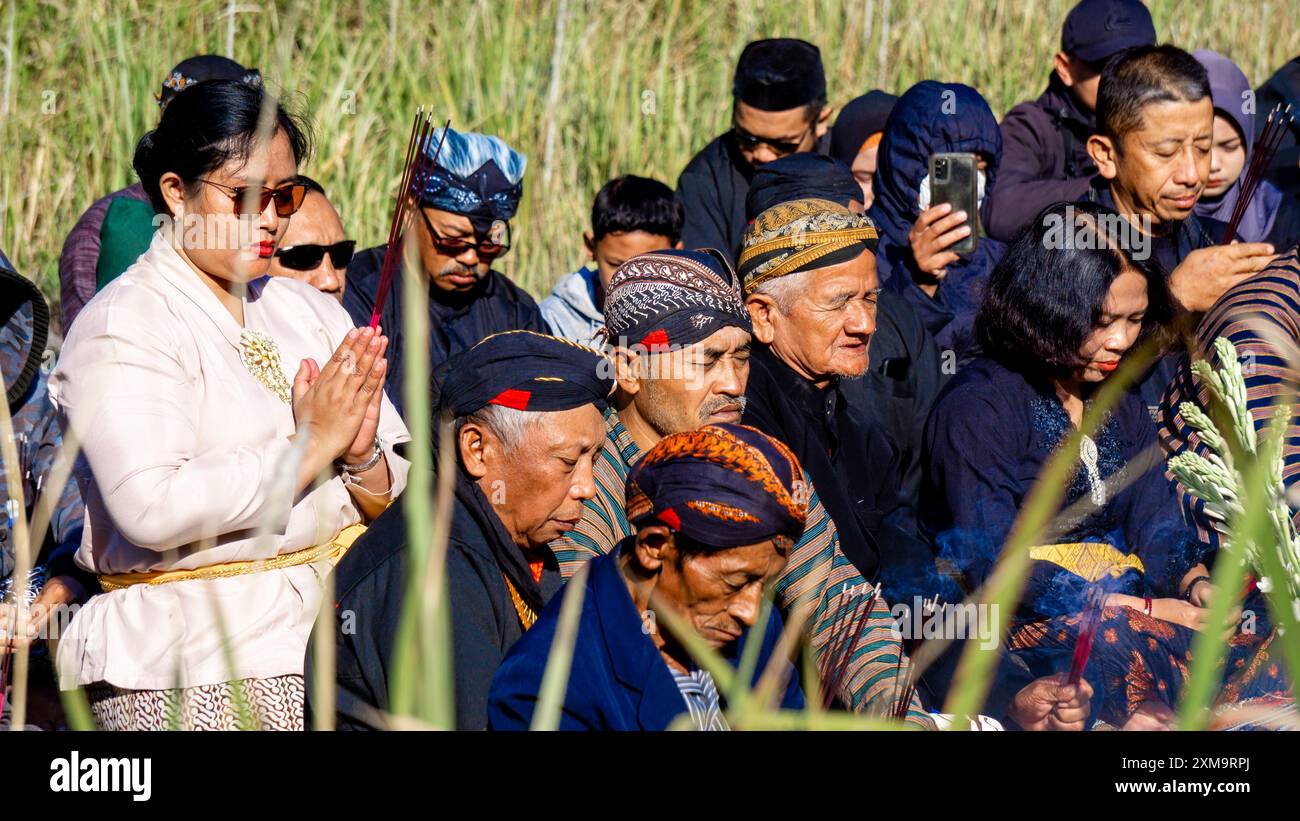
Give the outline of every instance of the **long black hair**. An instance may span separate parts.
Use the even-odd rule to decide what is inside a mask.
[[[141,138],[135,151],[133,165],[156,213],[169,213],[160,188],[160,177],[169,172],[175,172],[189,188],[198,178],[220,167],[231,159],[246,159],[257,132],[259,117],[268,96],[262,86],[229,80],[212,80],[199,83],[176,95],[165,108],[159,126]],[[275,107],[276,131],[287,135],[297,164],[301,164],[309,152],[310,140],[304,125],[277,101],[270,100]]]
[[[991,272],[975,322],[975,333],[983,353],[1017,371],[1046,378],[1067,376],[1079,366],[1079,350],[1099,321],[1111,284],[1125,270],[1135,270],[1146,279],[1148,305],[1137,344],[1168,327],[1173,312],[1164,276],[1149,258],[1152,238],[1142,237],[1147,254],[1136,260],[1132,252],[1140,235],[1124,218],[1103,206],[1085,202],[1060,202],[1047,207],[1015,237],[1002,261]]]

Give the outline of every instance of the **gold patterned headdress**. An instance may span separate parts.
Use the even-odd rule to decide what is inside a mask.
[[[871,219],[830,200],[809,198],[784,202],[761,213],[747,229],[739,262],[739,273],[743,280],[745,295],[750,294],[766,281],[801,271],[831,266],[853,259],[865,250],[874,251],[879,235]]]

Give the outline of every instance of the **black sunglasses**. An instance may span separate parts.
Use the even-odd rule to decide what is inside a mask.
[[[292,270],[301,271],[315,270],[328,252],[334,269],[344,269],[353,259],[356,241],[352,240],[345,240],[331,245],[305,244],[280,248],[274,253],[283,266]]]
[[[474,248],[479,255],[488,258],[496,258],[510,249],[510,231],[508,222],[504,222],[504,243],[498,243],[483,241],[476,242],[461,238],[445,237],[436,230],[422,207],[418,210],[434,243],[444,255],[454,257],[459,255],[469,248]]]
[[[815,128],[815,120],[795,141],[777,141],[750,134],[734,124],[731,131],[733,138],[739,147],[750,150],[754,150],[763,145],[770,147],[778,156],[787,156],[797,152],[808,135]]]

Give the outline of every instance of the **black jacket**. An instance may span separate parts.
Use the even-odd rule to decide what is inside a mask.
[[[1000,124],[1003,151],[998,183],[985,204],[981,216],[987,233],[1007,243],[1046,206],[1059,201],[1077,201],[1085,192],[1097,168],[1086,151],[1086,141],[1095,128],[1095,116],[1080,107],[1071,92],[1053,72],[1047,88],[1037,100],[1022,103],[1009,110]]]
[[[897,450],[902,497],[910,505],[915,506],[921,478],[920,458],[924,425],[930,411],[946,379],[935,340],[908,301],[896,292],[885,290],[880,293],[876,328],[870,343],[870,367],[863,379],[841,381],[840,388],[851,408],[861,408],[872,427],[878,429]]]
[[[544,320],[533,298],[498,271],[490,271],[476,289],[466,294],[445,294],[431,286],[427,302],[431,339],[429,364],[431,373],[447,359],[493,333],[521,329],[549,333]],[[380,273],[386,246],[378,246],[358,253],[348,268],[344,304],[357,327],[369,325],[379,286]],[[391,401],[404,417],[403,326],[401,308],[403,302],[402,271],[398,268],[379,323],[390,340],[386,356],[389,363],[386,390]]]
[[[696,154],[681,173],[677,185],[677,195],[684,207],[685,215],[682,237],[683,246],[688,249],[714,248],[722,252],[735,265],[740,254],[747,225],[745,205],[753,170],[740,154],[728,132],[714,139]],[[829,153],[830,131],[816,143],[814,150],[824,155]]]
[[[379,729],[375,710],[388,710],[394,647],[405,597],[409,561],[404,509],[410,495],[403,495],[371,524],[367,531],[351,548],[335,570],[336,610],[336,693],[337,727],[341,730]],[[491,681],[506,652],[524,632],[495,556],[477,520],[457,498],[447,550],[446,579],[450,605],[456,729],[485,729],[487,725],[487,699]],[[547,600],[560,588],[561,580],[556,564],[548,562],[540,584]],[[310,647],[306,667],[307,710],[310,714],[313,668]]]
[[[915,561],[930,563],[930,548],[918,539],[915,514],[899,493],[901,470],[897,451],[875,423],[847,401],[838,383],[820,389],[794,372],[764,345],[756,345],[750,360],[751,364],[746,393],[748,401],[743,421],[788,444],[810,476],[839,533],[842,550],[868,581],[883,581],[887,598],[910,598],[909,591],[891,584]]]
[[[1284,107],[1289,104],[1300,110],[1300,57],[1296,57],[1278,69],[1271,78],[1258,89],[1256,95],[1256,138],[1261,134],[1269,113],[1278,103]],[[1284,136],[1278,150],[1266,172],[1266,178],[1275,184],[1287,196],[1293,198],[1300,197],[1300,142],[1294,129],[1289,129]]]

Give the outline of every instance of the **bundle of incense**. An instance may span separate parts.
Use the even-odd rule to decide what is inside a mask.
[[[904,677],[902,668],[903,656],[901,645],[895,667],[893,708],[891,713],[892,717],[898,720],[906,720],[916,690],[916,683],[914,679],[914,667],[909,663]]]
[[[878,588],[862,585],[842,588],[839,603],[826,646],[821,673],[821,704],[827,708],[831,706],[849,668],[850,663],[861,643],[862,633],[873,608],[878,592]]]
[[[1068,683],[1072,685],[1079,685],[1091,651],[1094,637],[1099,627],[1107,594],[1100,584],[1093,584],[1087,592],[1085,608],[1079,621],[1079,632],[1074,649],[1071,669],[1069,674]]]
[[[1284,110],[1279,103],[1269,114],[1259,138],[1256,143],[1254,153],[1246,170],[1240,180],[1240,192],[1232,213],[1222,244],[1230,244],[1236,237],[1237,230],[1246,210],[1288,130],[1294,125],[1295,119],[1290,104]]]
[[[421,191],[425,188],[433,170],[450,125],[450,118],[444,126],[436,148],[431,157],[428,150],[434,131],[431,115],[425,113],[422,106],[417,112],[408,142],[405,162],[397,194],[384,258],[381,267],[380,280],[370,323],[372,329],[377,328],[395,273],[402,261],[402,248],[405,235],[411,224],[414,212],[410,205],[413,191]]]

